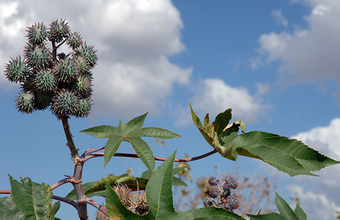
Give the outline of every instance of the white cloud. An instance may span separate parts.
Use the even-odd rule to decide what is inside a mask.
[[[339,42],[340,36],[340,7],[340,1],[328,0],[307,0],[303,1],[311,8],[311,13],[304,18],[309,26],[305,29],[297,28],[291,33],[285,31],[278,33],[274,32],[262,35],[259,40],[261,54],[267,54],[269,62],[278,61],[282,61],[286,64],[281,68],[292,76],[292,80],[299,82],[318,82],[324,80],[334,80],[340,83],[340,62],[337,61],[340,56],[340,46]]]
[[[329,199],[325,194],[319,193],[319,191],[315,191],[313,192],[306,190],[304,190],[301,186],[295,185],[288,185],[287,188],[292,194],[293,196],[298,198],[300,202],[301,207],[307,215],[308,220],[332,220],[336,219],[337,215],[334,210],[339,210],[340,206],[339,206]],[[295,209],[296,204],[294,204],[293,209]]]
[[[336,216],[334,210],[340,210],[340,199],[337,192],[340,192],[340,184],[339,186],[340,178],[340,165],[333,165],[324,169],[316,173],[322,177],[299,176],[294,178],[301,184],[298,186],[294,184],[287,187],[292,193],[292,196],[297,196],[301,201],[301,205],[308,215],[308,219],[335,219]],[[310,147],[329,157],[340,161],[340,135],[339,137],[340,129],[340,118],[334,118],[328,126],[314,128],[309,131],[299,133],[296,135],[292,136],[292,138],[301,140]],[[304,186],[304,190],[300,188]]]
[[[61,0],[57,1],[45,1],[41,0],[29,1],[22,1],[18,4],[13,1],[9,1],[2,3],[12,10],[5,15],[1,15],[0,37],[4,40],[0,43],[0,63],[8,62],[10,56],[15,56],[22,53],[24,45],[24,27],[43,21],[48,24],[57,19],[63,18],[69,22],[71,30],[80,32],[89,45],[94,45],[98,52],[99,59],[98,64],[94,70],[94,100],[95,104],[94,115],[109,115],[132,116],[148,111],[152,113],[158,113],[164,100],[171,92],[174,84],[188,84],[192,68],[183,69],[169,62],[169,56],[182,52],[185,48],[180,39],[180,31],[183,27],[179,12],[173,5],[170,0],[136,0],[72,1]],[[0,80],[1,86],[9,84],[2,76]],[[7,28],[12,31],[3,31]],[[11,34],[11,38],[5,34]],[[39,6],[39,10],[35,9]]]
[[[288,21],[283,15],[281,11],[282,10],[273,10],[271,16],[273,16],[275,18],[276,24],[286,26],[284,27],[288,26]]]
[[[259,99],[254,96],[250,95],[247,89],[242,87],[238,87],[238,88],[227,85],[222,79],[215,78],[213,79],[204,79],[197,88],[199,88],[192,100],[192,105],[195,110],[198,110],[204,113],[210,113],[211,117],[215,117],[219,113],[224,111],[229,108],[232,108],[233,120],[241,120],[245,122],[254,122],[258,120],[264,113],[266,106],[262,104],[260,99]]]

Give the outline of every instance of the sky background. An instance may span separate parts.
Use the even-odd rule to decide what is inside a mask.
[[[156,156],[168,156],[178,148],[177,159],[186,153],[190,156],[196,156],[212,150],[191,121],[189,102],[201,119],[209,112],[212,119],[220,112],[232,107],[233,121],[242,120],[247,124],[247,131],[260,130],[302,140],[311,147],[334,159],[340,160],[340,114],[340,61],[340,0],[278,0],[246,1],[156,0],[48,1],[42,0],[24,1],[0,0],[0,71],[4,72],[4,66],[12,56],[22,55],[25,43],[25,28],[41,21],[47,25],[57,19],[66,19],[72,32],[79,31],[88,45],[94,45],[98,52],[98,63],[94,70],[94,107],[91,115],[85,119],[70,119],[70,124],[76,146],[83,152],[89,148],[98,148],[105,145],[107,139],[96,139],[78,131],[101,124],[117,126],[120,117],[125,122],[149,111],[144,127],[154,126],[165,128],[181,135],[179,139],[167,140],[164,147],[155,144],[155,139],[145,137]],[[1,74],[0,79],[0,138],[1,142],[0,167],[0,190],[10,189],[8,174],[17,179],[28,176],[35,182],[53,184],[67,175],[73,175],[73,166],[61,123],[47,110],[27,115],[17,112],[14,101],[19,86],[11,83]],[[317,172],[321,177],[300,176],[292,178],[259,161],[240,157],[237,162],[232,162],[216,154],[200,161],[191,163],[191,171],[194,177],[212,175],[216,164],[221,173],[233,172],[236,166],[240,168],[241,174],[250,176],[254,174],[274,175],[278,183],[277,192],[293,205],[289,197],[298,197],[309,219],[336,219],[335,210],[340,210],[340,174],[340,166],[336,165]],[[139,176],[146,168],[140,161],[124,158],[113,158],[104,170],[102,158],[96,158],[86,162],[83,173],[83,182],[95,181],[109,174],[121,175],[132,165],[135,176]],[[72,207],[63,203],[57,217],[64,219],[77,219],[77,213]],[[64,197],[73,187],[69,184],[56,189],[53,194]],[[124,142],[118,152],[131,152],[132,147]],[[94,208],[89,207],[90,219],[94,219]]]

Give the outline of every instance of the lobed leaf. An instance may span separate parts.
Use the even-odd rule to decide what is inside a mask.
[[[258,131],[254,131],[238,135],[239,126],[245,133],[246,125],[241,121],[237,121],[233,123],[226,125],[231,117],[231,109],[227,110],[216,117],[215,121],[211,125],[207,114],[204,120],[204,128],[200,121],[190,105],[193,121],[194,123],[210,145],[224,157],[228,159],[236,161],[238,155],[245,156],[261,160],[292,176],[301,175],[308,175],[317,176],[311,172],[313,171],[317,171],[328,166],[340,163],[340,162],[327,157],[312,149],[305,145],[300,141],[281,136],[274,134]]]
[[[126,141],[130,143],[136,152],[138,156],[149,170],[152,172],[154,172],[155,162],[154,156],[152,151],[145,141],[142,140],[141,137],[150,137],[166,139],[180,137],[180,136],[172,132],[165,129],[152,127],[140,128],[143,126],[147,113],[131,120],[126,124],[120,119],[117,127],[109,126],[99,126],[93,127],[85,130],[79,131],[98,138],[109,138],[105,146],[104,155],[104,168],[115,154],[119,148],[120,144],[124,141]]]

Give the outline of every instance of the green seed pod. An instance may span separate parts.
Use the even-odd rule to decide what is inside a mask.
[[[37,23],[39,24],[32,25],[32,27],[28,27],[26,30],[27,33],[26,38],[27,36],[30,43],[37,45],[41,45],[45,40],[47,36],[47,30],[46,26],[42,23]]]
[[[76,95],[83,97],[89,97],[91,94],[92,89],[91,88],[91,78],[84,76],[79,76],[75,81],[75,82],[73,86],[73,91],[74,91]]]
[[[86,98],[81,98],[83,99],[79,99],[79,103],[76,114],[74,114],[74,116],[79,117],[85,117],[89,115],[91,110],[91,102],[90,100]]]
[[[15,101],[16,103],[17,108],[20,112],[25,113],[31,113],[35,110],[34,101],[35,101],[34,96],[32,93],[33,92],[28,91],[27,93],[23,92],[18,95]]]
[[[52,101],[52,110],[54,114],[58,116],[61,115],[65,115],[67,116],[71,115],[75,115],[77,112],[77,108],[74,107],[78,106],[79,101],[75,94],[71,93],[73,92],[66,91],[65,92],[61,92],[56,95]]]
[[[56,79],[54,75],[50,69],[46,70],[40,70],[36,75],[33,82],[36,90],[39,91],[43,92],[52,91],[55,89],[56,85]]]
[[[37,93],[35,96],[35,108],[39,110],[44,110],[50,105],[54,94],[52,93],[54,92],[48,92],[44,93]]]
[[[48,67],[50,55],[48,51],[45,47],[46,46],[39,47],[41,46],[35,46],[32,44],[28,43],[25,48],[25,57],[27,61],[29,66],[33,68],[40,69],[44,69]]]
[[[93,46],[89,46],[85,44],[85,45],[78,51],[80,55],[84,58],[86,62],[91,68],[95,66],[98,59],[97,55],[95,53],[98,51],[94,50],[94,48]]]
[[[17,83],[18,82],[24,82],[30,73],[29,69],[25,63],[25,62],[22,61],[20,56],[17,57],[13,59],[12,57],[8,64],[5,65],[5,75],[6,77],[9,81]]]
[[[58,79],[62,82],[67,83],[69,82],[77,76],[77,70],[76,66],[73,61],[74,60],[65,59],[57,64],[55,67],[54,71]]]
[[[51,22],[50,27],[48,33],[48,39],[57,43],[61,42],[63,39],[69,36],[69,27],[67,22],[64,21],[66,20],[62,20],[59,22],[58,20]]]
[[[74,32],[73,34],[72,32],[67,40],[67,44],[74,50],[78,48],[83,44],[81,36],[78,32]]]
[[[81,56],[77,56],[74,60],[78,69],[79,72],[83,74],[87,72],[88,72],[89,68],[89,67],[85,59]]]

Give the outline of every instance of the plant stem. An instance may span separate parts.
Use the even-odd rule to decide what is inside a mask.
[[[201,159],[202,159],[218,152],[215,150],[213,150],[209,152],[195,157],[189,158],[177,158],[173,161],[176,162],[186,162],[195,161]],[[83,162],[84,162],[89,159],[96,157],[99,157],[104,156],[104,153],[90,153],[89,155],[84,158],[79,159]],[[115,153],[114,156],[125,157],[135,158],[139,158],[137,154],[125,153]],[[164,161],[168,158],[160,157],[155,157],[154,156],[155,160],[162,161]],[[91,152],[95,152],[97,150],[95,150]]]
[[[68,116],[59,116],[59,118],[61,118],[65,134],[67,141],[67,145],[70,149],[74,164],[74,172],[73,177],[69,177],[72,184],[75,190],[77,198],[78,206],[78,214],[80,219],[82,219],[87,220],[88,218],[87,208],[87,204],[83,202],[84,198],[85,198],[85,194],[84,190],[82,186],[82,173],[84,162],[80,161],[80,159],[78,153],[78,148],[77,150],[73,141],[72,135],[69,128],[70,127],[68,123]]]
[[[69,128],[70,127],[68,123],[68,116],[59,116],[59,118],[61,118],[65,134],[67,141],[67,145],[69,148],[71,152],[71,157],[72,155],[73,160],[75,163],[79,160],[78,149],[77,150],[73,141],[72,135]]]

